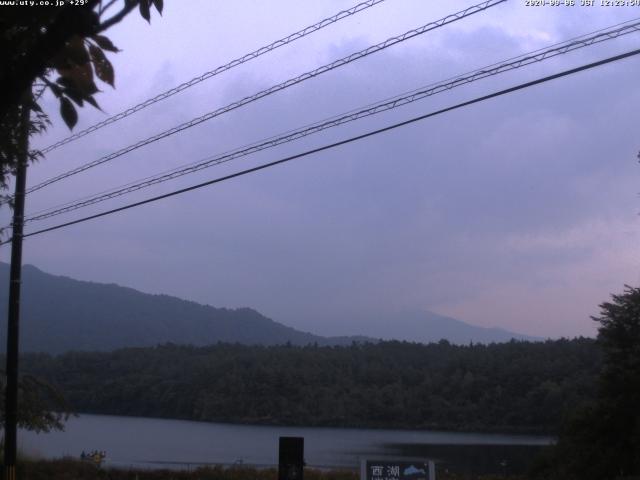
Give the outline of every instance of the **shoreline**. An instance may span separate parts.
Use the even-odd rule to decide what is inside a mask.
[[[70,414],[69,419],[85,416],[112,417],[119,417],[133,419],[187,422],[199,424],[239,427],[290,428],[351,430],[364,431],[368,430],[377,431],[422,432],[449,434],[454,433],[459,434],[498,435],[545,438],[552,442],[558,437],[554,432],[533,428],[510,428],[503,427],[468,429],[463,427],[434,425],[430,426],[426,425],[413,428],[408,426],[367,425],[305,424],[288,424],[276,422],[250,422],[217,420],[213,421],[184,418],[134,415],[118,413],[107,413],[83,411]]]

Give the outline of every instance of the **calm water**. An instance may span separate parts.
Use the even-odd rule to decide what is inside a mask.
[[[172,420],[96,415],[83,415],[67,421],[65,431],[43,434],[21,431],[19,435],[19,446],[25,453],[47,458],[70,456],[78,457],[82,451],[102,450],[107,452],[106,465],[115,466],[189,468],[205,464],[232,464],[240,459],[245,465],[268,466],[277,464],[279,436],[301,436],[305,438],[305,458],[308,465],[318,467],[357,467],[360,457],[401,454],[422,455],[431,453],[430,449],[455,448],[471,445],[484,449],[500,450],[505,445],[517,449],[547,445],[553,440],[548,437],[495,434],[458,433],[444,432],[321,428],[255,426],[220,424]]]

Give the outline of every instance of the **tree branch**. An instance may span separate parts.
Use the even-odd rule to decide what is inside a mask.
[[[65,45],[73,36],[78,35],[85,37],[94,35],[103,29],[93,9],[99,4],[100,0],[90,0],[82,7],[69,5],[59,9],[52,23],[48,25],[46,32],[38,37],[12,69],[11,73],[5,76],[0,74],[0,89],[6,96],[7,101],[3,101],[0,105],[0,118],[4,117],[11,107],[19,102],[23,95],[38,77],[43,77],[49,62]],[[131,9],[127,4],[127,14],[135,5],[136,1]]]
[[[115,4],[116,0],[111,0],[105,5],[103,7],[101,3],[99,14],[101,17],[109,8]]]
[[[99,27],[95,33],[99,33],[107,29],[123,20],[125,16],[129,14],[132,10],[136,8],[138,4],[138,0],[133,2],[126,2],[125,7],[121,11],[110,18],[101,23]]]

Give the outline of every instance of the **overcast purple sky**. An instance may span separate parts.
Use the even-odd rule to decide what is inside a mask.
[[[24,261],[49,272],[97,282],[112,282],[153,293],[165,293],[216,306],[252,307],[280,322],[320,334],[365,333],[367,316],[429,310],[483,326],[496,326],[543,337],[594,335],[597,305],[628,284],[639,285],[638,168],[640,97],[640,58],[634,58],[479,104],[291,163],[95,221],[30,238],[25,244]],[[539,48],[640,16],[640,7],[526,7],[524,0],[513,0],[271,96],[28,196],[27,212],[34,212],[135,180]],[[107,33],[122,52],[110,55],[116,70],[116,91],[105,85],[98,99],[105,112],[83,108],[77,130],[356,3],[347,1],[243,1],[227,2],[167,0],[163,17],[153,16],[151,27],[135,13]],[[96,133],[52,152],[28,172],[30,185],[328,62],[473,4],[469,1],[388,0],[382,4],[203,83]],[[29,231],[162,193],[347,137],[545,75],[640,47],[638,33],[526,68],[471,84],[394,111],[338,128],[99,205],[27,227]],[[34,143],[42,147],[68,135],[52,99],[45,99],[55,125]],[[2,261],[9,261],[8,249],[2,248]],[[7,224],[7,209],[0,213]]]

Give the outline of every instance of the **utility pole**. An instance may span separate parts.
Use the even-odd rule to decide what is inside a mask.
[[[27,101],[22,103],[20,117],[20,147],[17,160],[12,231],[8,315],[6,361],[6,376],[4,442],[4,460],[5,480],[16,480],[17,431],[18,379],[19,333],[19,321],[23,234],[26,176],[28,160],[30,112]]]

